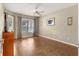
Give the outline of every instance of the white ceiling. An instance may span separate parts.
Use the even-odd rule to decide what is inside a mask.
[[[4,3],[3,5],[5,9],[9,10],[10,11],[22,14],[26,15],[30,15],[33,16],[33,11],[35,8],[39,3]],[[45,12],[41,13],[41,15],[45,15],[49,13],[57,11],[71,6],[76,4],[74,3],[40,3],[39,9],[37,10],[41,11],[40,10]]]

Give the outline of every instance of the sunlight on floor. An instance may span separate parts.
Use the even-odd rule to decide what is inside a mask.
[[[16,53],[15,43],[14,46],[14,57]]]
[[[18,41],[20,42],[17,44],[14,44],[14,55],[18,55],[17,54],[16,48],[18,44],[18,46],[19,49],[20,47],[19,51],[20,50],[19,54],[22,50],[22,54],[24,54],[25,51],[26,53],[26,54],[32,55],[32,54],[35,50],[35,42],[33,38],[27,38],[29,39],[24,39],[20,41],[22,42]],[[28,52],[26,52],[26,51],[27,51]]]
[[[34,49],[35,45],[34,43],[34,39],[32,38],[31,38],[27,39],[27,44],[26,42],[25,44],[26,41],[24,41],[26,40],[22,41],[22,45],[23,47],[21,48],[24,48],[29,51],[30,52]],[[26,47],[27,48],[25,48],[25,47]]]

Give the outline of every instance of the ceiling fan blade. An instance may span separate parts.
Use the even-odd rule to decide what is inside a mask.
[[[42,15],[38,12],[35,12],[40,16]]]
[[[34,11],[33,16],[39,16],[41,15],[37,12],[35,12]]]

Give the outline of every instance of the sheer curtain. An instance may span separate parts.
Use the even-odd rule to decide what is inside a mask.
[[[18,27],[17,25],[18,31],[17,29],[18,33],[17,31],[18,35],[18,38],[22,38],[21,27],[21,17],[18,17]]]

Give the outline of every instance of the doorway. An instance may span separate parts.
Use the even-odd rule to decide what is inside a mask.
[[[22,38],[31,37],[33,36],[34,30],[34,20],[33,19],[29,19],[22,17],[21,20],[21,34]]]

